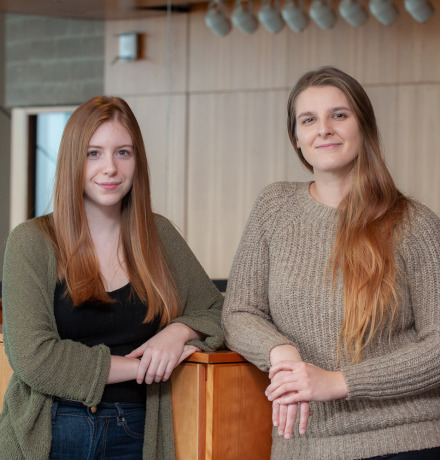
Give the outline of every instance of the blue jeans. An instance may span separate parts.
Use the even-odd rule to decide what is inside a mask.
[[[62,399],[58,399],[53,402],[52,415],[52,444],[50,456],[50,460],[142,460],[142,453],[146,410],[145,405],[137,404],[102,403],[95,407],[90,408],[79,402]]]

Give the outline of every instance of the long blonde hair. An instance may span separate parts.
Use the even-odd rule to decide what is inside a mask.
[[[87,300],[106,302],[112,301],[105,290],[100,272],[99,263],[90,234],[85,211],[83,195],[86,157],[90,139],[97,128],[105,122],[114,120],[126,128],[132,139],[135,158],[135,169],[132,188],[123,199],[121,207],[121,230],[120,241],[124,254],[129,279],[133,290],[144,303],[149,303],[145,322],[151,321],[156,317],[160,318],[161,325],[164,325],[179,314],[181,306],[176,286],[168,266],[165,260],[166,254],[157,232],[151,207],[149,173],[147,159],[142,135],[136,119],[128,104],[122,98],[99,96],[89,100],[76,109],[67,122],[62,138],[60,146],[55,178],[53,214],[40,218],[40,226],[52,242],[57,258],[59,279],[66,279],[67,291],[76,306]]]
[[[395,246],[401,235],[403,221],[408,214],[410,200],[401,194],[395,185],[382,156],[377,126],[373,108],[365,91],[355,79],[335,67],[324,67],[303,75],[291,92],[288,103],[288,133],[296,153],[306,168],[313,172],[313,168],[306,160],[297,146],[296,137],[296,102],[299,95],[307,88],[329,86],[338,88],[345,96],[358,122],[362,140],[361,148],[354,165],[352,187],[338,207],[338,223],[336,239],[328,266],[332,268],[334,286],[338,269],[342,269],[344,294],[344,316],[339,335],[338,348],[338,357],[342,342],[353,363],[361,362],[364,349],[371,341],[376,334],[381,333],[387,321],[390,321],[390,329],[398,311],[399,293],[396,288],[396,282],[399,275],[394,258]]]

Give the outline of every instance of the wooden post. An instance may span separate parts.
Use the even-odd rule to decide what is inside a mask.
[[[10,379],[12,375],[12,370],[10,366],[4,350],[3,335],[4,334],[0,333],[0,411],[3,404],[3,398]]]
[[[271,405],[263,393],[269,383],[268,374],[259,370],[238,354],[230,351],[220,351],[212,353],[195,353],[174,371],[171,379],[174,425],[177,460],[221,460],[270,459],[271,439]]]

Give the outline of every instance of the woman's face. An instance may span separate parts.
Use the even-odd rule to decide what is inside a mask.
[[[98,127],[92,136],[89,143],[85,168],[84,198],[86,210],[115,207],[119,210],[122,200],[132,187],[135,167],[134,147],[130,134],[124,126],[116,121],[107,121]]]
[[[350,174],[361,147],[361,134],[357,120],[349,105],[346,97],[338,88],[330,86],[322,87],[309,87],[298,96],[296,103],[296,137],[297,147],[300,148],[305,159],[313,168],[315,177],[338,176],[345,177]]]

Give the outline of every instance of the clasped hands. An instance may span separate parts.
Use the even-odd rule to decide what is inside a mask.
[[[137,383],[140,384],[144,381],[148,384],[161,382],[169,379],[174,368],[193,353],[201,350],[195,346],[185,344],[190,340],[200,338],[200,335],[182,323],[173,323],[163,329],[142,345],[124,357],[129,358],[140,358],[136,376]]]
[[[307,429],[308,422],[311,415],[309,401],[328,401],[347,397],[348,391],[342,371],[328,371],[302,361],[285,360],[278,362],[271,367],[269,373],[271,383],[267,388],[265,394],[273,404],[272,418],[274,426],[278,426],[278,433],[287,439],[291,438],[297,417],[299,417],[299,433],[304,434]]]

